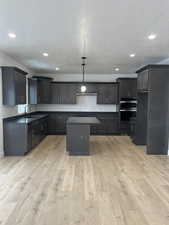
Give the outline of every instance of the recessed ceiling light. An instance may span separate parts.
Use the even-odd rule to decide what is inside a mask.
[[[48,53],[43,53],[43,56],[48,57]]]
[[[55,70],[58,71],[61,69],[58,67],[56,67]]]
[[[153,34],[148,35],[148,39],[151,40],[152,40],[156,39],[157,35],[152,33]]]
[[[16,34],[14,33],[8,33],[9,38],[13,39],[16,38]]]
[[[119,71],[119,68],[115,68],[115,71]]]
[[[135,57],[135,54],[133,53],[131,54],[130,55],[131,58]]]

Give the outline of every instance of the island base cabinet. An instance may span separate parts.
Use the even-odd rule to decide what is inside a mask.
[[[67,150],[70,156],[71,155],[89,155],[89,147],[90,129],[90,125],[75,125],[71,124],[73,125],[67,125],[67,137],[66,141],[67,146]]]

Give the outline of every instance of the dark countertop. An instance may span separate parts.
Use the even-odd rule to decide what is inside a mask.
[[[100,121],[95,117],[71,117],[67,120],[67,124],[90,124],[88,125],[93,124],[100,124]]]
[[[71,113],[76,113],[74,114],[79,113],[77,114],[81,113],[84,114],[84,113],[88,114],[92,114],[96,113],[103,114],[103,113],[108,114],[117,114],[120,112],[116,111],[38,111],[34,113],[41,113],[42,115],[42,113],[46,114],[51,113],[62,113],[66,114]]]
[[[17,123],[29,124],[30,123],[40,119],[44,118],[48,116],[47,114],[43,114],[39,115],[38,114],[36,115],[30,115],[22,117],[18,119],[17,118]]]

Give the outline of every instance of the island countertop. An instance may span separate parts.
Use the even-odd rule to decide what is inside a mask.
[[[92,124],[90,125],[95,124],[100,124],[100,121],[95,117],[71,117],[67,120],[67,124],[82,124],[80,125],[87,124],[89,125]]]

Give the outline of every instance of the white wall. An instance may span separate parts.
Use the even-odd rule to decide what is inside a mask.
[[[77,104],[73,105],[57,105],[59,104],[53,105],[39,105],[36,107],[37,111],[92,111],[99,112],[97,111],[112,112],[116,112],[116,105],[100,105],[96,104],[96,96],[79,96],[81,97],[77,97]],[[85,81],[92,82],[115,82],[117,78],[122,77],[137,77],[137,75],[135,74],[86,74],[85,77]],[[61,81],[74,82],[78,81],[81,82],[82,80],[82,75],[80,74],[59,74],[49,75],[45,74],[47,75],[41,75],[43,76],[52,77],[54,81]]]
[[[13,107],[8,107],[3,105],[2,102],[2,72],[0,68],[0,155],[3,155],[3,118],[11,116],[14,116],[18,114],[17,110],[17,106]],[[0,66],[15,66],[20,68],[29,73],[30,77],[31,75],[33,73],[26,68],[20,64],[10,57],[1,52],[0,53]],[[33,106],[29,108],[29,111],[33,111],[35,110],[35,106],[34,108]]]

